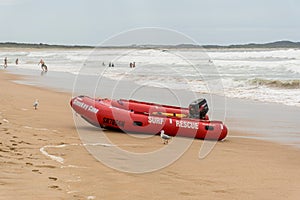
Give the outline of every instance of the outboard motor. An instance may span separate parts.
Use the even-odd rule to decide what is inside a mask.
[[[189,116],[190,118],[199,119],[206,119],[206,115],[209,109],[207,103],[206,99],[201,98],[194,101],[189,105]]]

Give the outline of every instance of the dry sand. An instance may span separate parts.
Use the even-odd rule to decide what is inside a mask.
[[[238,138],[229,138],[223,142],[218,142],[210,155],[201,161],[198,157],[199,149],[203,141],[195,140],[192,145],[178,161],[163,169],[155,172],[142,174],[133,174],[120,172],[107,167],[92,157],[82,145],[73,122],[72,113],[69,103],[71,95],[66,93],[52,91],[47,89],[21,85],[11,82],[18,77],[0,71],[0,136],[0,199],[119,199],[223,199],[300,199],[300,151],[294,148],[257,140]],[[133,147],[127,147],[127,150],[135,152],[146,152],[162,146],[160,138],[156,136],[146,140],[136,139],[124,134],[108,131],[107,135],[117,144],[139,143],[140,145]],[[48,154],[64,159],[63,163],[54,160],[41,153],[42,146]],[[37,97],[40,103],[38,110],[34,110],[32,105]],[[243,134],[230,131],[230,135],[241,135]],[[98,130],[87,125],[87,129]],[[57,147],[44,147],[51,144]]]

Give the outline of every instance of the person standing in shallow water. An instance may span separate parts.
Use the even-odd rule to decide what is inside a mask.
[[[46,72],[48,71],[47,65],[45,63],[43,59],[41,59],[38,65],[41,65],[42,70]]]
[[[15,62],[16,65],[18,65],[19,61],[18,57]]]
[[[8,67],[7,66],[7,57],[5,57],[4,60],[4,68]]]

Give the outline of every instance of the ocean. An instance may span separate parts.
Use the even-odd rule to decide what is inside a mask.
[[[180,49],[148,48],[106,48],[84,49],[54,49],[49,48],[35,49],[9,49],[1,48],[0,53],[0,58],[8,57],[8,71],[24,75],[30,75],[26,81],[22,80],[18,82],[29,84],[47,86],[77,94],[85,94],[104,97],[125,98],[132,98],[140,100],[136,94],[145,87],[152,87],[167,91],[170,95],[164,97],[165,102],[153,93],[148,95],[150,100],[153,95],[158,103],[168,103],[171,95],[175,96],[177,90],[192,92],[184,96],[192,94],[209,98],[213,95],[218,98],[217,103],[209,100],[211,112],[216,108],[222,110],[222,114],[216,114],[212,117],[227,122],[229,129],[247,132],[251,136],[300,147],[300,128],[298,124],[300,119],[300,49],[218,49],[184,48]],[[48,73],[42,72],[38,64],[42,57],[49,69]],[[129,91],[129,93],[115,95],[116,88]],[[130,87],[123,83],[133,83],[140,86],[130,91]],[[105,93],[102,87],[109,88],[110,93]],[[18,58],[20,60],[18,66],[13,62]],[[135,67],[129,67],[134,61]],[[104,78],[107,82],[101,85]]]
[[[8,57],[10,68],[41,71],[37,64],[42,57],[48,66],[50,72],[62,72],[77,76],[78,74],[102,76],[115,80],[126,79],[131,80],[139,84],[160,87],[166,87],[174,89],[185,89],[202,93],[214,93],[233,98],[249,99],[264,102],[269,102],[300,107],[300,50],[296,49],[237,49],[233,50],[227,49],[214,50],[192,49],[127,49],[80,49],[76,50],[58,49],[31,49],[30,52],[21,50],[8,52],[0,51],[0,58]],[[210,80],[216,80],[219,86],[218,89],[211,89]],[[135,62],[136,67],[132,68],[128,67],[130,62]],[[13,63],[17,57],[19,60],[19,66]],[[108,68],[109,62],[113,63],[114,67]]]

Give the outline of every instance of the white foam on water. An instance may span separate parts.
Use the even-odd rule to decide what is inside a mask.
[[[48,153],[45,149],[48,148],[58,148],[65,147],[65,145],[56,145],[58,146],[52,145],[47,145],[45,146],[40,148],[40,152],[44,155],[48,157],[53,160],[62,164],[64,163],[64,159],[61,157],[52,155]]]
[[[72,191],[68,191],[67,194],[71,194],[79,192],[80,191],[73,190]]]
[[[43,57],[50,71],[64,72],[76,75],[81,74],[97,76],[103,76],[115,80],[131,80],[141,85],[145,85],[159,87],[167,87],[171,89],[184,89],[202,93],[207,93],[211,92],[203,80],[218,80],[223,87],[218,91],[213,92],[229,97],[244,98],[267,102],[271,102],[294,106],[299,106],[299,92],[300,88],[275,88],[268,85],[260,85],[256,87],[251,82],[252,79],[262,79],[278,81],[300,80],[300,49],[263,49],[259,50],[243,49],[221,49],[209,50],[203,53],[203,49],[169,49],[165,50],[157,49],[111,49],[79,49],[71,50],[67,49],[61,50],[53,49],[39,50],[39,49],[28,52],[21,51],[17,52],[0,52],[0,56],[5,54],[9,57],[18,57],[20,64],[15,67],[23,69],[41,70],[38,64],[39,60]],[[129,68],[129,62],[136,62],[136,68]],[[116,67],[108,67],[108,62],[113,62]],[[280,92],[284,98],[278,98]],[[207,60],[213,60],[213,64]]]
[[[72,165],[68,165],[66,166],[61,166],[61,168],[75,168],[82,169],[83,168],[84,169],[89,167],[80,166]]]
[[[116,145],[105,143],[85,143],[87,144],[83,144],[83,146],[97,146],[110,147],[114,147],[118,145]]]
[[[37,128],[29,126],[23,126],[23,128],[35,130],[40,131],[52,131],[50,129],[46,128]],[[57,130],[52,130],[53,132],[57,132]]]
[[[64,164],[64,158],[50,154],[51,153],[48,153],[46,149],[49,148],[63,148],[69,146],[81,146],[81,144],[63,144],[61,145],[47,145],[40,148],[40,152],[44,155],[55,161],[61,163],[59,164]],[[68,165],[66,166],[61,166],[61,168],[87,168],[89,167],[81,166],[72,165]]]
[[[70,146],[96,146],[109,147],[118,146],[116,145],[115,145],[107,143],[88,143],[86,144],[70,144],[52,145],[46,145],[40,148],[40,152],[47,157],[48,157],[53,160],[61,164],[64,164],[64,158],[50,154],[51,153],[48,153],[46,149],[51,148],[64,148]],[[87,168],[89,167],[81,166],[72,165],[68,165],[66,166],[61,166],[61,168]],[[122,146],[140,146],[137,144],[122,144],[124,145],[119,145]],[[31,128],[33,127],[29,127],[27,128]]]

